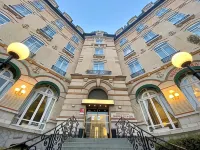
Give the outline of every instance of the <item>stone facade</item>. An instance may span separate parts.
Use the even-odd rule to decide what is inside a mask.
[[[144,111],[140,97],[143,89],[148,90],[153,90],[157,89],[158,95],[164,99],[163,104],[157,105],[165,107],[164,112],[171,110],[167,118],[175,118],[177,126],[171,130],[167,128],[162,120],[162,128],[156,129],[151,133],[157,136],[162,136],[167,139],[195,132],[199,132],[200,126],[200,120],[199,107],[194,108],[192,102],[192,98],[185,94],[179,84],[181,77],[185,74],[189,74],[187,70],[174,68],[170,61],[171,56],[169,55],[165,58],[160,58],[155,50],[161,43],[168,43],[176,52],[181,51],[186,51],[192,54],[194,59],[192,65],[195,69],[200,70],[200,45],[189,42],[187,38],[194,33],[188,31],[188,28],[200,21],[200,16],[199,12],[200,4],[199,0],[159,0],[154,3],[146,5],[140,16],[135,16],[128,21],[127,26],[118,30],[115,35],[109,34],[103,31],[98,31],[90,33],[85,33],[81,27],[72,23],[72,18],[66,13],[61,13],[57,8],[58,6],[55,1],[41,0],[43,9],[37,8],[32,1],[26,0],[22,1],[18,0],[1,0],[0,5],[0,14],[6,16],[10,20],[0,26],[0,60],[2,61],[8,57],[6,50],[7,46],[13,42],[25,42],[31,35],[39,40],[44,44],[40,48],[27,59],[22,61],[16,60],[12,60],[8,67],[15,71],[14,76],[18,73],[19,77],[15,79],[13,84],[2,96],[0,100],[0,138],[0,147],[7,147],[13,144],[21,142],[28,139],[33,136],[43,133],[61,123],[71,116],[75,116],[80,123],[79,128],[84,128],[85,119],[85,115],[80,114],[80,109],[86,110],[86,105],[81,104],[83,99],[87,99],[90,92],[94,89],[103,89],[107,94],[109,100],[114,100],[115,105],[109,106],[110,124],[110,129],[115,129],[115,124],[119,118],[125,114],[130,114],[129,119],[144,129],[149,131],[150,125]],[[38,130],[34,128],[24,127],[19,124],[14,123],[16,116],[20,117],[24,106],[35,89],[42,86],[50,86],[59,93],[45,123],[45,128]],[[177,24],[174,24],[168,20],[176,11],[188,15]],[[68,61],[67,70],[54,69],[53,67],[61,56]],[[131,72],[129,66],[134,59],[138,61],[142,67],[142,72]],[[24,16],[11,6],[21,4],[32,13]],[[104,63],[104,70],[99,72],[93,71],[95,61]],[[57,33],[52,37],[44,33],[43,28],[48,25]],[[144,37],[150,30],[157,34],[156,38],[150,40],[145,42]],[[22,85],[26,85],[26,93],[18,96],[14,90]],[[178,99],[169,99],[169,93],[171,89],[179,94]],[[162,8],[166,8],[166,12],[158,17],[158,11]],[[125,54],[124,50],[127,46],[131,46],[132,52]],[[96,56],[95,49],[103,49],[103,54]],[[75,49],[74,52],[66,49],[68,42]],[[142,31],[138,32],[137,28],[141,23],[145,25]],[[62,27],[57,24],[56,19],[61,21]],[[122,39],[127,39],[122,45]],[[74,36],[79,39],[77,43]],[[200,89],[200,83],[196,87]],[[158,113],[161,113],[160,106]],[[97,40],[101,41],[99,44]]]

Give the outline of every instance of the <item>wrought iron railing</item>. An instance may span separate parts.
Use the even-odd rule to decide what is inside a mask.
[[[86,72],[87,74],[98,75],[111,75],[112,73],[112,71],[100,70],[87,70]]]
[[[72,117],[67,120],[59,125],[43,134],[31,139],[21,143],[17,144],[6,149],[5,150],[19,149],[22,150],[61,150],[63,142],[69,138],[76,138],[78,135],[78,128],[79,124],[75,117]]]
[[[52,69],[61,75],[64,76],[66,75],[66,72],[54,65],[53,64]]]
[[[134,78],[145,73],[145,71],[146,70],[142,69],[139,71],[131,74],[131,77]]]
[[[160,60],[164,63],[168,63],[167,62],[171,61],[172,56],[176,54],[176,53],[180,51],[177,51],[173,53],[174,54],[169,55],[162,59]]]
[[[134,150],[154,150],[156,147],[157,146],[162,150],[186,150],[186,149],[181,147],[165,141],[160,138],[156,137],[153,135],[142,129],[136,125],[123,118],[120,118],[118,122],[116,123],[117,131],[117,137],[120,138],[127,138],[132,145]]]
[[[175,23],[175,25],[177,25],[184,21],[185,20],[189,17],[191,16],[189,15],[187,15],[180,20]]]

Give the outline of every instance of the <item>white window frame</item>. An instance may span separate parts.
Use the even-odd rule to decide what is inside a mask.
[[[174,24],[175,25],[176,25],[182,21],[185,20],[183,19],[187,17],[187,15],[179,12],[175,12],[173,15],[168,18],[168,21]],[[178,20],[177,18],[176,21],[176,22],[171,21],[178,16],[182,15],[184,16],[182,18]]]
[[[46,34],[50,37],[53,38],[53,36],[57,33],[56,30],[49,25],[47,25],[43,28],[42,27],[42,31],[46,33],[44,34]],[[47,33],[48,32],[44,30],[45,28],[49,28],[48,29],[51,33],[52,34],[54,35],[50,35]]]
[[[148,125],[148,129],[150,133],[151,132],[150,129],[152,127],[154,131],[156,128],[156,126],[162,126],[160,127],[164,128],[164,123],[162,121],[161,117],[160,117],[158,112],[152,99],[152,98],[156,97],[158,101],[159,105],[160,104],[164,111],[169,121],[168,125],[169,124],[171,124],[171,125],[173,129],[170,130],[176,129],[176,128],[169,114],[164,105],[159,96],[155,91],[147,90],[148,91],[144,92],[139,100],[140,107],[142,111],[143,116],[147,125]],[[158,119],[160,124],[158,124],[154,125],[153,121],[149,112],[148,107],[145,102],[146,101],[148,101],[149,100]],[[149,125],[147,119],[146,121],[145,113],[146,112],[150,121],[151,125]],[[156,94],[151,95],[150,96],[149,92],[153,92]],[[147,94],[148,96],[144,98],[143,95],[144,95]],[[142,103],[143,105],[145,110],[143,110]]]
[[[170,9],[164,8],[162,8],[156,12],[156,16],[160,17],[164,16],[167,12],[169,12]]]
[[[158,56],[162,59],[163,59],[173,54],[177,52],[177,50],[171,46],[171,45],[166,42],[162,43],[158,45],[154,48],[154,50]],[[167,45],[173,49],[174,51],[174,53],[170,54],[167,53],[163,47],[164,46],[166,46]],[[158,49],[158,48],[163,51],[163,52],[167,55],[163,58],[158,54],[156,49]]]
[[[139,33],[143,31],[144,30],[146,26],[145,25],[141,23],[142,24],[140,24],[136,27],[136,31]]]
[[[144,40],[147,42],[148,42],[155,38],[158,34],[155,33],[151,30],[149,31],[144,35],[143,36]],[[144,39],[146,38],[150,38],[148,40]],[[152,33],[153,36],[151,36]]]
[[[22,4],[18,4],[16,5],[12,5],[12,8],[21,15],[23,16],[27,16],[33,13],[31,10],[24,5]],[[30,12],[26,14],[22,14],[22,11],[17,10],[15,7],[22,7],[28,12]]]
[[[75,35],[72,36],[72,41],[74,41],[77,45],[79,42],[79,38]]]
[[[75,51],[75,47],[70,43],[68,43],[65,48],[70,52],[71,52],[73,55]]]
[[[67,69],[69,65],[69,61],[63,56],[60,56],[57,61],[56,60],[55,66],[65,72],[66,72]],[[65,60],[66,63],[67,61],[67,65],[66,70],[62,69],[62,66]],[[62,58],[64,61],[63,60],[61,64],[59,65],[61,66],[56,66],[56,65],[60,58]]]
[[[200,36],[200,21],[199,21],[195,23],[186,29],[187,31],[192,33],[198,36]],[[194,30],[199,30],[199,35],[194,32]]]
[[[4,14],[0,12],[0,15],[4,16],[4,17],[8,20],[2,19],[6,21],[5,22],[3,21],[5,23],[1,24],[0,25],[0,26],[8,23],[11,21],[9,17],[8,17]]]
[[[104,51],[103,48],[95,48],[95,55],[104,55]]]
[[[63,20],[58,19],[54,21],[56,22],[55,23],[58,28],[61,29],[65,26],[63,22],[61,21]]]
[[[98,71],[98,70],[101,70],[101,71],[105,69],[104,62],[97,61],[93,62],[93,70]],[[95,65],[98,65],[97,69],[95,69]],[[103,67],[101,68],[101,67]],[[102,69],[102,68],[104,68]]]
[[[131,47],[131,45],[127,45],[123,50],[124,54],[124,56],[126,56],[132,52],[133,51]]]
[[[137,59],[136,59],[132,61],[128,64],[131,74],[136,73],[144,68],[142,66],[140,63]],[[137,69],[136,64],[139,64],[140,69],[138,71],[138,67]],[[135,67],[133,68],[133,70],[131,66]],[[135,72],[132,71],[135,69]]]
[[[120,41],[120,47],[124,45],[124,44],[128,42],[129,41],[125,38],[122,38]]]

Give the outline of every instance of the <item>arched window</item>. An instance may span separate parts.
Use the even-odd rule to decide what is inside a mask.
[[[107,94],[104,90],[100,89],[95,89],[91,91],[88,96],[88,99],[98,99],[107,100],[108,99],[108,95]]]
[[[188,100],[195,110],[200,107],[200,82],[195,76],[191,75],[187,75],[181,79],[180,84],[180,88],[187,98]]]
[[[14,119],[13,124],[15,124],[24,127],[36,129],[40,129],[40,130],[44,129],[46,122],[47,122],[50,115],[52,109],[57,99],[57,94],[54,89],[50,86],[41,86],[43,87],[36,88],[33,90],[29,96],[20,109],[19,115]]]
[[[6,24],[6,23],[10,22],[10,19],[2,13],[0,13],[0,25]]]
[[[12,72],[7,68],[4,68],[4,69],[0,71],[0,97],[1,99],[10,88],[11,88],[15,81],[13,78],[14,77]]]
[[[170,107],[166,101],[166,100],[162,94],[157,92],[153,90],[150,90],[144,89],[141,93],[140,95],[139,102],[140,105],[146,122],[147,122],[149,131],[152,132],[156,132],[156,129],[161,129],[165,130],[174,129],[178,127],[178,120],[172,115],[173,113]]]

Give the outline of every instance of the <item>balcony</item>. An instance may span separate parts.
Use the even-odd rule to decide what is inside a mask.
[[[132,56],[133,56],[137,53],[133,51],[131,51],[131,52],[125,55],[124,58],[125,61]]]
[[[195,17],[194,13],[193,15],[186,15],[185,17],[174,24],[175,25],[178,27],[181,27],[182,25],[190,20],[195,18]]]
[[[16,18],[21,19],[24,17],[23,15],[18,12],[10,5],[9,6],[5,4],[4,4],[3,8],[7,10],[12,13],[12,14],[16,16]]]
[[[105,55],[103,54],[95,54],[94,53],[93,58],[97,58],[104,59],[105,57]]]
[[[66,72],[54,65],[52,66],[52,70],[53,70],[59,74],[63,76],[67,75],[66,74]]]
[[[101,70],[87,70],[86,72],[87,74],[96,75],[110,75],[113,73],[111,71]]]
[[[158,34],[158,35],[155,36],[151,39],[147,41],[146,42],[147,46],[151,46],[150,45],[158,40],[159,40],[163,37],[162,36]]]
[[[64,47],[63,50],[63,52],[67,54],[72,58],[74,58],[74,54],[70,51]]]
[[[164,58],[160,60],[164,63],[168,63],[167,62],[171,61],[172,56],[176,54],[178,52],[180,51],[178,51],[170,55],[165,57],[166,58]]]
[[[142,69],[141,70],[132,74],[131,75],[132,78],[134,78],[145,73],[145,71],[146,70]]]
[[[49,41],[50,41],[54,38],[50,36],[44,31],[42,30],[44,29],[37,29],[36,31],[37,33],[42,35],[43,36]]]

